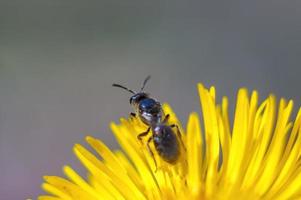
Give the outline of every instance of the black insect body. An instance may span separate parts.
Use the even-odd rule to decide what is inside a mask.
[[[151,126],[160,123],[164,114],[160,103],[154,99],[149,97],[149,95],[145,93],[140,92],[131,97],[130,102],[131,106],[132,104],[136,113],[131,115],[136,115],[140,118],[142,122],[149,126]]]
[[[165,161],[172,164],[176,163],[176,162],[179,158],[180,154],[180,150],[179,141],[179,139],[184,149],[186,149],[183,142],[181,138],[181,134],[177,125],[173,124],[172,125],[168,125],[166,124],[169,118],[169,114],[167,114],[164,119],[164,120],[157,124],[154,124],[148,128],[145,132],[139,134],[137,137],[140,140],[147,135],[152,129],[152,135],[147,141],[147,147],[152,157],[154,158],[154,155],[150,147],[150,142],[153,141],[154,145],[155,148],[161,158]],[[173,129],[171,129],[175,127],[177,131],[176,134]],[[154,160],[155,164],[155,165],[157,169],[157,164],[155,158]]]
[[[164,115],[160,102],[150,97],[147,93],[143,92],[143,90],[147,82],[150,78],[150,76],[148,76],[144,81],[142,86],[140,92],[135,92],[121,85],[117,84],[113,84],[114,87],[119,87],[126,90],[134,95],[130,98],[130,103],[133,107],[135,111],[135,113],[131,113],[132,116],[138,116],[141,121],[147,125],[150,126],[160,123]]]
[[[154,159],[154,156],[154,155],[150,147],[150,142],[153,141],[156,150],[162,159],[170,163],[175,163],[178,159],[180,155],[180,151],[179,140],[180,140],[185,150],[184,144],[181,139],[181,135],[177,125],[167,125],[169,114],[164,117],[164,113],[161,105],[158,101],[150,97],[148,93],[142,92],[145,86],[150,77],[149,75],[144,81],[141,90],[137,93],[121,85],[117,84],[113,84],[114,87],[119,87],[124,89],[128,91],[134,95],[130,99],[130,104],[134,107],[135,113],[131,113],[132,116],[138,116],[141,121],[149,127],[146,131],[138,135],[137,137],[140,141],[145,136],[152,130],[152,136],[148,139],[147,144],[148,149]],[[177,128],[177,133],[174,132],[172,128]],[[155,159],[154,160],[157,169],[157,165]]]
[[[170,126],[162,125],[158,125],[153,129],[153,133],[152,140],[153,138],[155,148],[160,156],[161,156],[163,160],[170,163],[174,163],[178,160],[180,153],[179,144],[177,138],[172,129]]]

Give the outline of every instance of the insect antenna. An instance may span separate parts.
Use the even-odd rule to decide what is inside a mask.
[[[146,84],[151,77],[150,75],[148,76],[147,76],[143,83],[143,84],[141,88],[140,92],[143,91],[144,88]]]
[[[112,84],[113,87],[118,87],[123,89],[133,94],[137,94],[135,92],[130,89],[129,89],[126,87],[119,84]]]

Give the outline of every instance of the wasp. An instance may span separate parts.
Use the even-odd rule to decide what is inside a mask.
[[[145,132],[138,134],[137,138],[141,141],[143,137],[147,136],[150,131],[152,132],[152,136],[147,140],[147,148],[154,160],[156,168],[157,169],[156,161],[154,158],[154,154],[150,147],[150,143],[153,141],[154,146],[160,157],[165,161],[172,164],[179,160],[180,152],[179,139],[182,144],[185,150],[184,144],[181,138],[181,134],[177,125],[176,124],[168,125],[169,114],[165,115],[160,102],[153,98],[147,93],[143,91],[146,84],[150,78],[150,76],[147,76],[143,83],[141,88],[139,92],[136,92],[122,85],[118,84],[113,84],[112,86],[121,88],[133,94],[130,98],[130,103],[133,107],[136,113],[130,113],[134,117],[138,117],[148,128]],[[175,127],[176,129],[176,134],[173,129],[171,129]]]

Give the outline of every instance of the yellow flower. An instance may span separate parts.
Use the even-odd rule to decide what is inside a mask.
[[[182,134],[182,139],[186,147],[181,149],[181,156],[176,164],[169,164],[165,162],[155,153],[155,158],[158,164],[158,170],[146,147],[147,136],[142,143],[137,140],[137,135],[148,128],[137,119],[121,119],[120,124],[111,123],[112,130],[123,150],[111,151],[104,143],[92,137],[86,137],[86,142],[96,151],[97,157],[80,144],[76,144],[73,149],[75,154],[88,171],[86,180],[81,177],[69,166],[65,166],[63,170],[68,179],[52,176],[44,176],[45,182],[42,187],[51,196],[40,196],[39,200],[104,199],[131,199],[151,199],[155,200],[164,199],[215,199],[248,199],[252,200],[259,199],[301,199],[301,108],[298,113],[295,121],[289,121],[294,102],[281,99],[278,105],[278,110],[275,97],[271,95],[259,105],[258,94],[255,90],[249,97],[247,89],[240,89],[238,93],[234,119],[233,128],[231,128],[228,112],[228,99],[224,97],[221,104],[216,104],[215,88],[206,89],[199,83],[198,88],[200,96],[204,126],[202,127],[197,113],[191,113],[185,131],[168,104],[163,106],[164,112],[170,114],[169,124],[177,123]]]

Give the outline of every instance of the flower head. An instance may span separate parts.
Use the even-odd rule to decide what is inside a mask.
[[[186,129],[183,128],[168,104],[163,105],[164,112],[170,115],[169,124],[177,124],[182,134],[181,138],[185,146],[180,148],[181,156],[175,164],[170,164],[162,160],[151,142],[151,148],[155,154],[153,158],[146,148],[147,137],[142,142],[137,139],[137,135],[148,128],[136,118],[130,119],[121,119],[120,124],[111,123],[111,128],[123,150],[112,151],[101,141],[92,137],[86,137],[86,142],[95,150],[96,156],[80,144],[76,144],[73,149],[75,154],[88,171],[86,179],[81,178],[70,166],[65,166],[63,170],[67,177],[66,179],[55,176],[44,176],[45,182],[42,187],[51,196],[40,196],[39,200],[78,199],[152,199],[156,200],[163,199],[281,199],[301,199],[301,108],[295,120],[290,122],[290,116],[294,102],[281,99],[277,107],[275,96],[271,95],[259,105],[258,95],[255,90],[249,95],[247,89],[240,89],[238,93],[234,119],[233,128],[231,128],[228,112],[228,101],[225,96],[220,104],[216,104],[216,96],[214,87],[207,89],[199,83],[198,88],[200,96],[204,125],[202,127],[197,113],[190,114]]]

